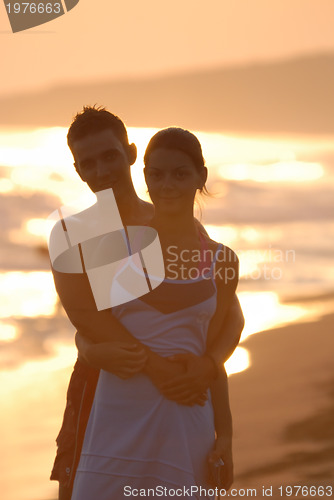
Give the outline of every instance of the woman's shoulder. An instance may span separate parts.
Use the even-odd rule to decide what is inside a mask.
[[[211,239],[208,236],[206,239],[207,246],[210,252],[215,256],[215,261],[228,264],[233,264],[238,265],[239,261],[237,254],[231,248],[224,244]]]
[[[225,255],[227,259],[232,262],[238,262],[238,258],[235,252],[229,247],[221,243],[211,239],[204,227],[196,218],[195,223],[198,229],[199,233],[200,239],[208,249],[211,253],[215,253],[219,252]]]
[[[225,290],[225,285],[229,285],[234,291],[237,285],[239,276],[239,261],[235,252],[228,246],[210,239],[208,241],[208,247],[213,257],[212,261],[213,269],[213,274],[217,286],[223,286]]]

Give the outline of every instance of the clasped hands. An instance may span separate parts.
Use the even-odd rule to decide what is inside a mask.
[[[80,358],[95,368],[106,370],[123,379],[129,378],[140,372],[146,373],[158,389],[166,398],[185,405],[204,405],[208,397],[207,392],[214,378],[216,371],[211,358],[206,356],[197,356],[191,353],[177,354],[166,359],[150,353],[140,344],[116,340],[95,344],[77,331],[75,339]]]

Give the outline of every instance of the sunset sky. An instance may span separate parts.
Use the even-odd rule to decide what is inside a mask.
[[[255,61],[279,59],[303,54],[327,51],[334,51],[334,0],[205,0],[170,0],[166,2],[147,0],[126,2],[105,0],[80,0],[77,6],[65,15],[46,24],[26,31],[12,34],[3,1],[0,5],[0,41],[2,77],[0,81],[0,95],[32,89],[43,88],[59,83],[108,80],[112,78],[137,77],[183,71],[190,69],[219,67],[223,65],[251,63]]]
[[[334,116],[334,0],[82,0],[68,13],[44,25],[13,34],[4,4],[20,0],[0,0],[0,345],[0,397],[3,409],[0,413],[0,441],[2,445],[0,488],[2,500],[56,499],[58,485],[48,480],[55,452],[54,440],[60,427],[68,381],[76,356],[72,327],[60,310],[49,267],[45,234],[51,228],[47,216],[60,207],[80,198],[89,203],[88,191],[74,171],[72,157],[66,143],[67,126],[83,104],[102,104],[123,118],[129,130],[129,137],[138,147],[138,160],[131,171],[139,196],[146,197],[142,159],[147,142],[156,129],[172,125],[188,128],[198,134],[210,173],[209,196],[203,202],[203,222],[211,238],[231,246],[239,256],[241,278],[238,293],[246,320],[245,336],[288,323],[288,327],[248,338],[232,364],[245,371],[231,380],[231,397],[235,434],[234,454],[237,488],[249,480],[256,484],[309,484],[309,478],[332,479],[333,461],[327,454],[333,443],[332,425],[322,425],[332,421],[333,398],[326,403],[327,388],[333,387],[333,314],[316,324],[309,321],[333,311]],[[52,0],[30,0],[46,3]]]

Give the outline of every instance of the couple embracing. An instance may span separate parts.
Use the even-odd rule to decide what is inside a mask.
[[[243,325],[243,318],[235,292],[238,280],[238,259],[231,249],[210,239],[202,225],[193,216],[195,195],[206,191],[207,170],[199,141],[190,131],[174,127],[159,131],[150,140],[144,156],[144,175],[153,205],[140,199],[133,188],[130,169],[137,156],[135,144],[129,144],[125,126],[120,119],[103,108],[86,107],[75,118],[68,132],[68,144],[72,152],[77,173],[96,195],[98,211],[93,205],[85,214],[62,220],[62,227],[66,231],[68,225],[80,232],[85,224],[98,224],[96,219],[108,205],[104,204],[106,193],[112,191],[123,225],[153,227],[158,234],[164,263],[165,277],[161,284],[146,294],[121,304],[98,310],[84,265],[80,271],[65,273],[53,266],[53,273],[58,294],[69,318],[77,330],[76,339],[79,355],[69,386],[63,424],[57,440],[58,450],[51,478],[59,481],[59,500],[117,500],[133,496],[152,496],[214,499],[218,488],[229,489],[233,479],[232,446],[232,422],[229,404],[227,378],[223,364],[237,346]],[[89,252],[96,259],[112,250],[107,238],[93,239]],[[79,244],[78,257],[83,258]]]

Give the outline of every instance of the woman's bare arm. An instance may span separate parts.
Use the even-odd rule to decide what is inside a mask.
[[[212,402],[214,410],[214,416],[216,435],[216,439],[214,447],[210,453],[208,459],[211,478],[211,482],[214,487],[223,488],[227,490],[231,487],[233,480],[232,438],[233,434],[232,417],[230,408],[227,376],[225,370],[220,370],[219,375],[213,383],[211,387]],[[219,476],[217,473],[219,470]]]

